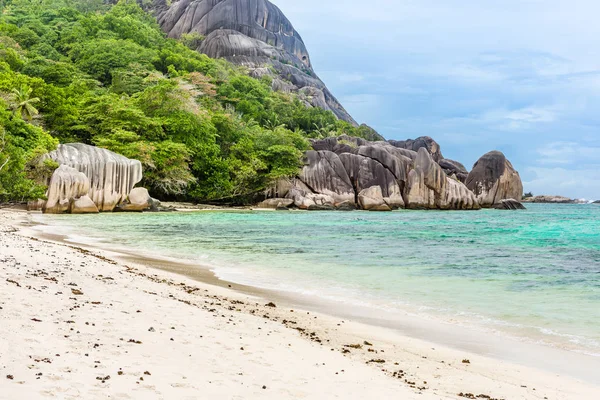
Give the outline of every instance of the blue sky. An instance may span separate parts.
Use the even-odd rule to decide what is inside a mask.
[[[397,0],[272,0],[288,17],[302,36],[308,48],[315,70],[355,119],[373,126],[388,139],[403,139],[429,135],[439,142],[445,157],[459,160],[469,167],[483,154],[494,149],[503,151],[520,172],[526,190],[539,194],[556,194],[577,198],[600,199],[600,22],[600,2],[595,0]]]

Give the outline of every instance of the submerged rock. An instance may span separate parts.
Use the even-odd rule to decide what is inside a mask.
[[[518,172],[514,169],[512,165],[500,151],[492,151],[481,157],[475,164],[467,179],[466,184],[469,189],[476,195],[479,202],[482,207],[491,207],[505,199],[518,199],[522,198],[523,192],[523,187],[521,179]]]
[[[494,207],[495,209],[504,210],[525,210],[526,208],[522,203],[514,199],[505,199],[497,203]]]

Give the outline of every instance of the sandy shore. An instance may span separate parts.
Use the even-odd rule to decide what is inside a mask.
[[[91,250],[31,237],[31,232],[20,228],[28,214],[0,210],[0,399],[272,399],[462,399],[599,399],[600,382],[586,382],[400,335],[397,331],[359,323],[302,309],[256,291],[252,293],[215,285],[214,278],[207,274],[203,282],[161,269],[154,269],[160,261],[146,262],[95,249]]]

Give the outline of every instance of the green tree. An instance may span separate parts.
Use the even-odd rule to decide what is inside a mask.
[[[31,122],[40,112],[32,105],[40,102],[40,99],[37,97],[31,97],[33,89],[27,85],[23,85],[18,89],[13,89],[12,91],[14,104],[13,105],[14,112],[18,114],[23,117],[22,118]]]

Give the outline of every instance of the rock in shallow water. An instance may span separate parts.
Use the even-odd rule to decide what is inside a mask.
[[[382,191],[380,186],[374,186],[367,189],[361,191],[358,196],[359,204],[363,210],[370,211],[393,211],[390,207],[385,201],[383,197]]]
[[[475,164],[467,179],[466,184],[469,189],[476,195],[479,202],[482,207],[491,207],[505,199],[518,199],[522,198],[523,192],[523,187],[521,179],[518,172],[514,169],[512,165],[500,151],[492,151],[481,157]]]
[[[504,199],[494,206],[495,209],[504,210],[525,210],[526,208],[522,203],[514,199]]]

